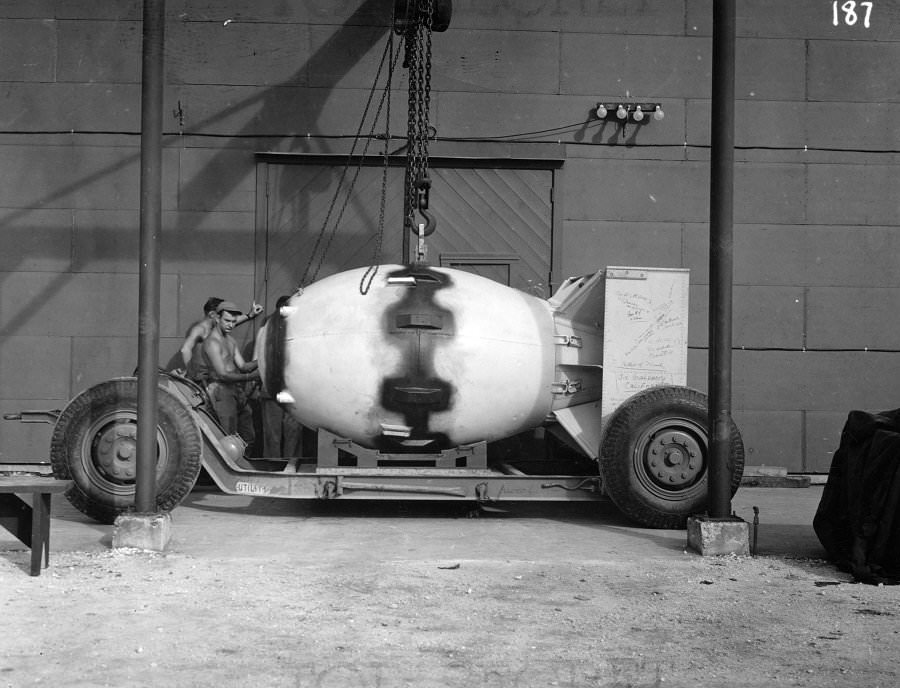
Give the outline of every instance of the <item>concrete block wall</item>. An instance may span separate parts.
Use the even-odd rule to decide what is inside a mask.
[[[892,382],[900,359],[895,314],[900,295],[898,182],[900,7],[875,2],[868,26],[834,21],[831,3],[739,0],[736,87],[734,409],[748,448],[748,462],[783,465],[793,470],[826,471],[848,410],[900,407]],[[451,29],[433,37],[432,120],[443,148],[492,152],[499,136],[508,150],[542,141],[564,145],[566,163],[554,196],[560,221],[554,229],[554,281],[612,263],[691,268],[690,384],[706,388],[710,99],[712,0],[482,2],[454,0]],[[134,370],[137,347],[141,2],[102,3],[12,0],[0,6],[0,223],[5,241],[0,257],[0,411],[58,407],[88,385]],[[357,125],[389,33],[390,0],[225,0],[219,3],[180,0],[167,3],[161,365],[166,363],[208,296],[221,295],[249,305],[255,283],[257,208],[256,152],[342,152]],[[46,460],[49,426],[0,424],[0,461]],[[661,102],[666,119],[625,130],[591,120],[598,101]],[[391,131],[405,135],[405,71],[397,75]]]

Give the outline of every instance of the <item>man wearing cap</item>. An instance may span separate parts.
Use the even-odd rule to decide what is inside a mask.
[[[259,379],[258,366],[256,361],[245,362],[231,333],[242,310],[232,302],[223,300],[217,307],[214,327],[203,342],[197,373],[198,380],[205,383],[208,394],[221,423],[227,434],[236,434],[239,429],[239,421],[244,428],[252,428],[252,417],[247,402],[244,384],[249,381]],[[251,441],[253,437],[244,437],[247,442]]]
[[[200,358],[199,354],[202,343],[208,336],[215,325],[217,307],[225,300],[217,297],[209,297],[203,307],[204,318],[191,325],[179,351],[183,366],[175,368],[174,372],[196,380],[197,376],[196,367]],[[236,326],[255,318],[264,310],[260,304],[253,302],[249,311],[238,316],[235,322]]]

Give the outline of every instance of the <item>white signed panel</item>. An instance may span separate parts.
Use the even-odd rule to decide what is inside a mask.
[[[604,418],[634,393],[655,385],[685,385],[687,376],[687,339],[688,331],[689,271],[683,269],[626,268],[608,267],[606,273],[602,410]]]

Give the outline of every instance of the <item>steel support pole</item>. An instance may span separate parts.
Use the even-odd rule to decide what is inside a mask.
[[[731,444],[732,308],[733,253],[734,145],[734,76],[736,29],[736,0],[713,0],[711,130],[710,224],[709,365],[708,371],[710,443],[708,495],[709,517],[724,518],[731,515],[731,476],[728,466]]]
[[[139,312],[137,430],[137,459],[135,508],[138,513],[156,512],[157,415],[157,397],[159,345],[162,148],[162,121],[163,101],[165,0],[143,0],[143,19],[141,133]]]

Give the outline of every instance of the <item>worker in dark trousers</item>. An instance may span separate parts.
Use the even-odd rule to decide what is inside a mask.
[[[247,382],[259,380],[258,366],[256,361],[245,362],[231,333],[239,316],[243,313],[233,302],[224,301],[217,306],[214,326],[203,342],[197,373],[198,380],[205,384],[207,392],[222,426],[227,434],[240,434],[249,445],[253,440],[253,430],[252,415],[248,404],[245,386]]]

